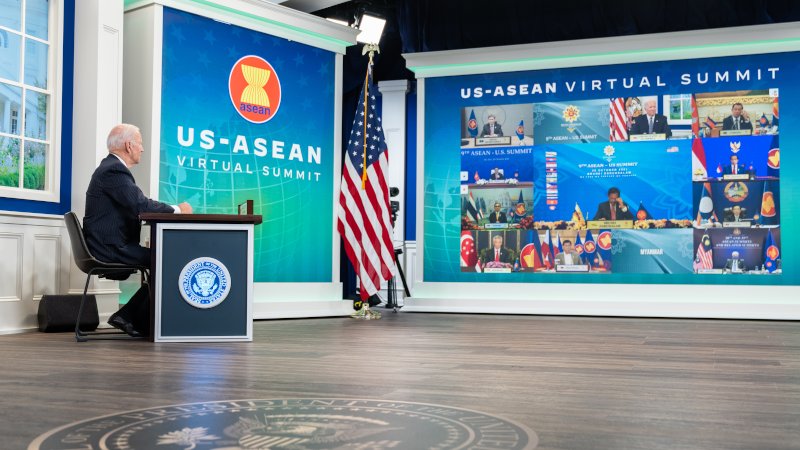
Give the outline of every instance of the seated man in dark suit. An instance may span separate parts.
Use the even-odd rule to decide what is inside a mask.
[[[645,113],[633,119],[629,135],[648,134],[665,134],[667,139],[672,136],[671,129],[667,122],[667,118],[663,115],[656,113],[657,108],[656,101],[650,100],[645,103]]]
[[[745,167],[745,165],[738,165],[738,155],[734,154],[730,156],[730,160],[731,164],[729,165],[724,165],[723,170],[723,175],[738,174],[747,174],[748,172]]]
[[[97,259],[106,262],[145,266],[149,267],[151,262],[150,249],[139,246],[141,226],[138,214],[143,212],[192,214],[193,210],[188,203],[173,206],[146,198],[136,183],[129,168],[139,163],[143,151],[142,138],[136,126],[124,124],[113,128],[107,140],[109,155],[103,159],[93,174],[86,195],[86,209],[83,221],[84,234],[88,248]],[[112,315],[107,323],[133,336],[149,335],[149,286],[143,285],[124,307]],[[127,279],[127,274],[115,279]]]
[[[495,203],[494,208],[494,212],[491,213],[489,217],[489,223],[507,223],[507,219],[506,214],[500,211],[501,207],[500,203]]]
[[[733,272],[740,271],[745,271],[746,269],[744,260],[739,258],[739,254],[736,250],[732,254],[732,258],[727,260],[726,264],[724,268],[725,270]]]
[[[488,117],[488,123],[484,125],[483,129],[479,137],[499,137],[503,136],[502,128],[501,128],[500,124],[496,123],[496,119],[495,115],[491,114]]]
[[[509,263],[509,255],[503,247],[503,237],[499,235],[495,235],[492,240],[493,245],[491,249],[487,253],[486,257],[487,259],[486,263],[490,262],[494,262]]]
[[[612,187],[607,192],[608,201],[599,204],[597,212],[592,220],[634,220],[634,215],[626,203],[624,203],[620,197],[620,192],[618,188]]]
[[[495,167],[491,175],[490,179],[493,180],[504,180],[504,177],[503,173],[498,169],[500,168]]]
[[[740,103],[736,103],[732,105],[732,115],[727,117],[723,121],[723,130],[750,130],[752,133],[753,126],[749,120],[747,112],[743,109],[743,105]]]
[[[725,214],[723,222],[739,222],[747,220],[746,214],[741,211],[741,208],[738,204],[732,207],[730,212]]]

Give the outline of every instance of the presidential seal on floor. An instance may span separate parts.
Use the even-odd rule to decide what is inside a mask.
[[[378,400],[336,399],[259,399],[197,403],[159,407],[120,413],[69,424],[44,434],[29,445],[28,450],[106,449],[113,450],[271,450],[359,449],[363,450],[404,449],[412,450],[427,449],[439,450],[475,448],[486,449],[527,450],[535,448],[538,442],[536,433],[524,425],[486,413],[438,405]]]

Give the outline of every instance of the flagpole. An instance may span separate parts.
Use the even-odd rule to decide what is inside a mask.
[[[362,183],[362,190],[366,189],[367,169],[366,153],[367,151],[367,122],[366,117],[365,118],[363,122],[364,124],[364,135],[363,155],[362,153],[363,160]],[[370,62],[369,62],[365,79],[364,92],[364,112],[365,116],[367,115],[368,90],[369,74],[372,63],[372,54],[370,54]]]
[[[368,167],[367,162],[367,127],[368,119],[366,115],[368,114],[367,106],[368,100],[368,87],[370,71],[373,64],[373,56],[376,51],[381,53],[377,44],[365,44],[362,51],[362,55],[369,53],[369,61],[365,78],[364,91],[364,135],[362,175],[362,190],[366,189],[367,171]],[[350,317],[358,319],[381,319],[381,313],[370,310],[368,299],[361,302],[362,306],[361,309],[351,314]]]

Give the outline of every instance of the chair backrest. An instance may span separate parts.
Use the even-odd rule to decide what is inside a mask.
[[[91,254],[88,248],[79,219],[74,212],[69,212],[64,215],[66,225],[70,238],[74,259],[77,267],[85,273],[87,273],[93,268],[97,266],[97,260]]]

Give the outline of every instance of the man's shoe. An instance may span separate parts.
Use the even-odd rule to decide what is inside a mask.
[[[120,317],[116,315],[112,315],[107,323],[115,328],[120,330],[132,337],[143,337],[145,336],[134,329],[132,324],[126,321]]]

